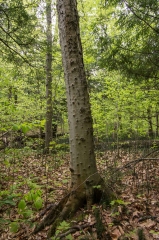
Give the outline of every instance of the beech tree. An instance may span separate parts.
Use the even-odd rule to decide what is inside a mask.
[[[53,224],[49,233],[49,237],[53,235],[58,224],[68,217],[72,215],[81,207],[86,203],[89,210],[92,204],[99,201],[102,197],[107,204],[112,198],[112,193],[105,185],[103,180],[97,170],[94,148],[92,119],[85,71],[84,66],[82,49],[80,36],[79,23],[79,19],[77,9],[77,4],[76,0],[57,0],[58,21],[60,38],[60,43],[62,52],[62,56],[65,79],[67,100],[70,146],[70,168],[71,174],[70,187],[68,193],[60,202],[57,206],[53,208],[40,225],[35,228],[34,233],[38,232],[48,225]]]

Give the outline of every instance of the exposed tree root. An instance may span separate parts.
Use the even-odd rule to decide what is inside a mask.
[[[88,224],[79,225],[75,225],[70,228],[70,229],[63,233],[57,235],[57,239],[62,239],[68,235],[76,232],[77,231],[81,231],[82,229],[92,227],[92,224],[90,223],[86,223]]]
[[[91,209],[92,204],[102,201],[108,204],[110,203],[113,198],[114,200],[114,195],[111,191],[110,188],[106,187],[102,178],[100,178],[100,182],[97,182],[99,183],[95,185],[93,180],[92,184],[90,181],[85,181],[85,183],[80,185],[76,190],[72,191],[63,198],[57,205],[52,208],[48,214],[41,223],[37,226],[36,227],[33,233],[34,234],[35,234],[42,230],[47,226],[52,225],[48,234],[48,239],[55,234],[56,229],[59,224],[64,220],[73,216],[73,215],[80,207],[84,207],[84,205],[87,205],[87,209]]]
[[[68,197],[69,199],[69,194],[67,194],[57,205],[53,206],[49,213],[48,214],[40,224],[36,226],[36,228],[34,230],[33,234],[35,234],[39,232],[45,228],[46,226],[50,226],[56,219],[59,215],[62,210],[64,205],[67,201]]]

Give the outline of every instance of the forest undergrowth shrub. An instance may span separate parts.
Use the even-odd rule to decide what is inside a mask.
[[[26,224],[30,227],[34,227],[32,220],[34,216],[43,206],[43,200],[42,195],[43,193],[39,185],[36,184],[31,181],[26,179],[26,181],[24,180],[20,183],[17,182],[7,190],[0,191],[0,204],[1,214],[2,212],[0,219],[0,228],[4,230],[9,228],[10,232],[16,233],[19,229],[22,224]],[[24,195],[22,191],[20,193],[19,191],[19,187],[22,187],[27,184],[28,192]],[[16,213],[16,217],[14,220],[12,217],[13,212]]]
[[[29,179],[25,179],[20,175],[18,175],[18,172],[21,171],[20,169],[23,164],[23,160],[29,157],[30,153],[30,149],[5,149],[1,156],[0,163],[1,161],[0,184],[1,184],[0,191],[0,209],[1,213],[0,220],[1,224],[0,225],[3,230],[9,228],[13,232],[17,232],[19,228],[21,223],[25,222],[31,224],[31,222],[29,219],[32,215],[42,207],[42,202],[41,193],[38,187],[34,185],[29,183]],[[32,189],[27,193],[31,195],[29,200],[29,195],[24,195],[23,192],[26,187]],[[12,219],[12,214],[16,211],[16,219]],[[30,202],[28,201],[32,201],[32,206],[29,206]]]
[[[22,225],[26,225],[33,228],[33,220],[40,209],[44,207],[44,202],[49,201],[48,198],[55,199],[53,188],[51,183],[47,183],[48,175],[48,171],[59,168],[63,163],[64,165],[66,151],[65,150],[65,146],[59,150],[57,154],[51,153],[47,156],[43,155],[43,153],[33,149],[30,145],[22,148],[23,149],[13,148],[7,148],[1,152],[0,161],[1,170],[0,173],[0,225],[3,231],[8,229],[14,233],[18,232]],[[58,187],[62,187],[62,183],[66,184],[67,179],[63,179],[63,182],[57,186]],[[38,173],[43,169],[43,177]],[[56,180],[54,186],[56,187]],[[14,215],[15,217],[11,217]]]
[[[62,238],[58,237],[61,233],[64,233],[71,228],[69,227],[71,226],[69,222],[63,221],[62,221],[57,228],[56,233],[55,231],[55,236],[50,238],[52,239],[50,240],[59,240]],[[73,240],[73,238],[71,234],[69,234],[65,236],[65,239],[69,240]]]

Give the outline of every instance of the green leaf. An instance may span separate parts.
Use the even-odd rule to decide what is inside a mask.
[[[10,220],[2,218],[0,218],[0,223],[1,227],[3,224],[10,223]]]
[[[41,197],[37,197],[35,201],[34,200],[34,205],[37,210],[41,209],[42,207],[43,201]]]
[[[17,222],[14,222],[10,223],[10,231],[14,233],[16,233],[19,229],[19,224]]]
[[[25,200],[22,199],[19,203],[18,206],[19,209],[24,210],[26,206],[26,204]]]
[[[60,223],[60,226],[58,226],[58,230],[62,230],[61,231],[69,229],[70,225],[70,224],[65,221],[64,221]]]
[[[32,195],[31,192],[27,192],[29,193],[25,194],[24,199],[25,197],[25,200],[30,202],[34,199],[32,199]]]
[[[7,166],[5,167],[9,167],[10,165],[10,163],[8,159],[7,159],[3,161],[5,162],[3,163]]]
[[[23,124],[22,123],[21,128],[22,131],[25,135],[30,129],[29,125]]]
[[[96,185],[98,186],[93,186],[93,188],[100,189],[101,187],[101,185]]]
[[[9,204],[13,206],[17,205],[16,204],[13,200],[10,200],[8,199],[4,201],[5,204]]]
[[[33,189],[40,188],[40,186],[35,183],[34,183],[29,180],[28,179],[27,183],[29,187]]]
[[[64,183],[64,184],[69,182],[67,181],[69,180],[65,179],[61,181]]]
[[[123,200],[119,199],[111,201],[110,205],[111,203],[111,206],[118,205],[125,205],[129,204],[129,202],[125,202],[123,201]]]
[[[66,239],[71,240],[73,240],[72,235],[70,233],[67,237],[66,235]]]
[[[15,131],[17,131],[22,127],[18,125],[17,125],[13,125],[12,129]]]
[[[0,206],[2,206],[6,204],[8,204],[14,206],[17,204],[12,200],[10,199],[5,199],[1,201],[0,202]]]
[[[33,212],[31,211],[33,210],[27,209],[29,210],[25,210],[22,214],[24,218],[30,218]]]

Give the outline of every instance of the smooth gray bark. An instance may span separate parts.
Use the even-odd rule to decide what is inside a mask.
[[[58,0],[57,8],[58,10],[58,19],[60,38],[60,43],[62,51],[62,55],[65,78],[67,98],[68,116],[70,140],[70,151],[71,159],[70,163],[71,177],[71,187],[73,188],[81,183],[91,176],[94,178],[98,177],[94,175],[97,171],[94,150],[93,132],[93,128],[91,112],[86,77],[83,60],[83,55],[80,36],[79,23],[79,19],[77,9],[77,4],[76,0]]]

